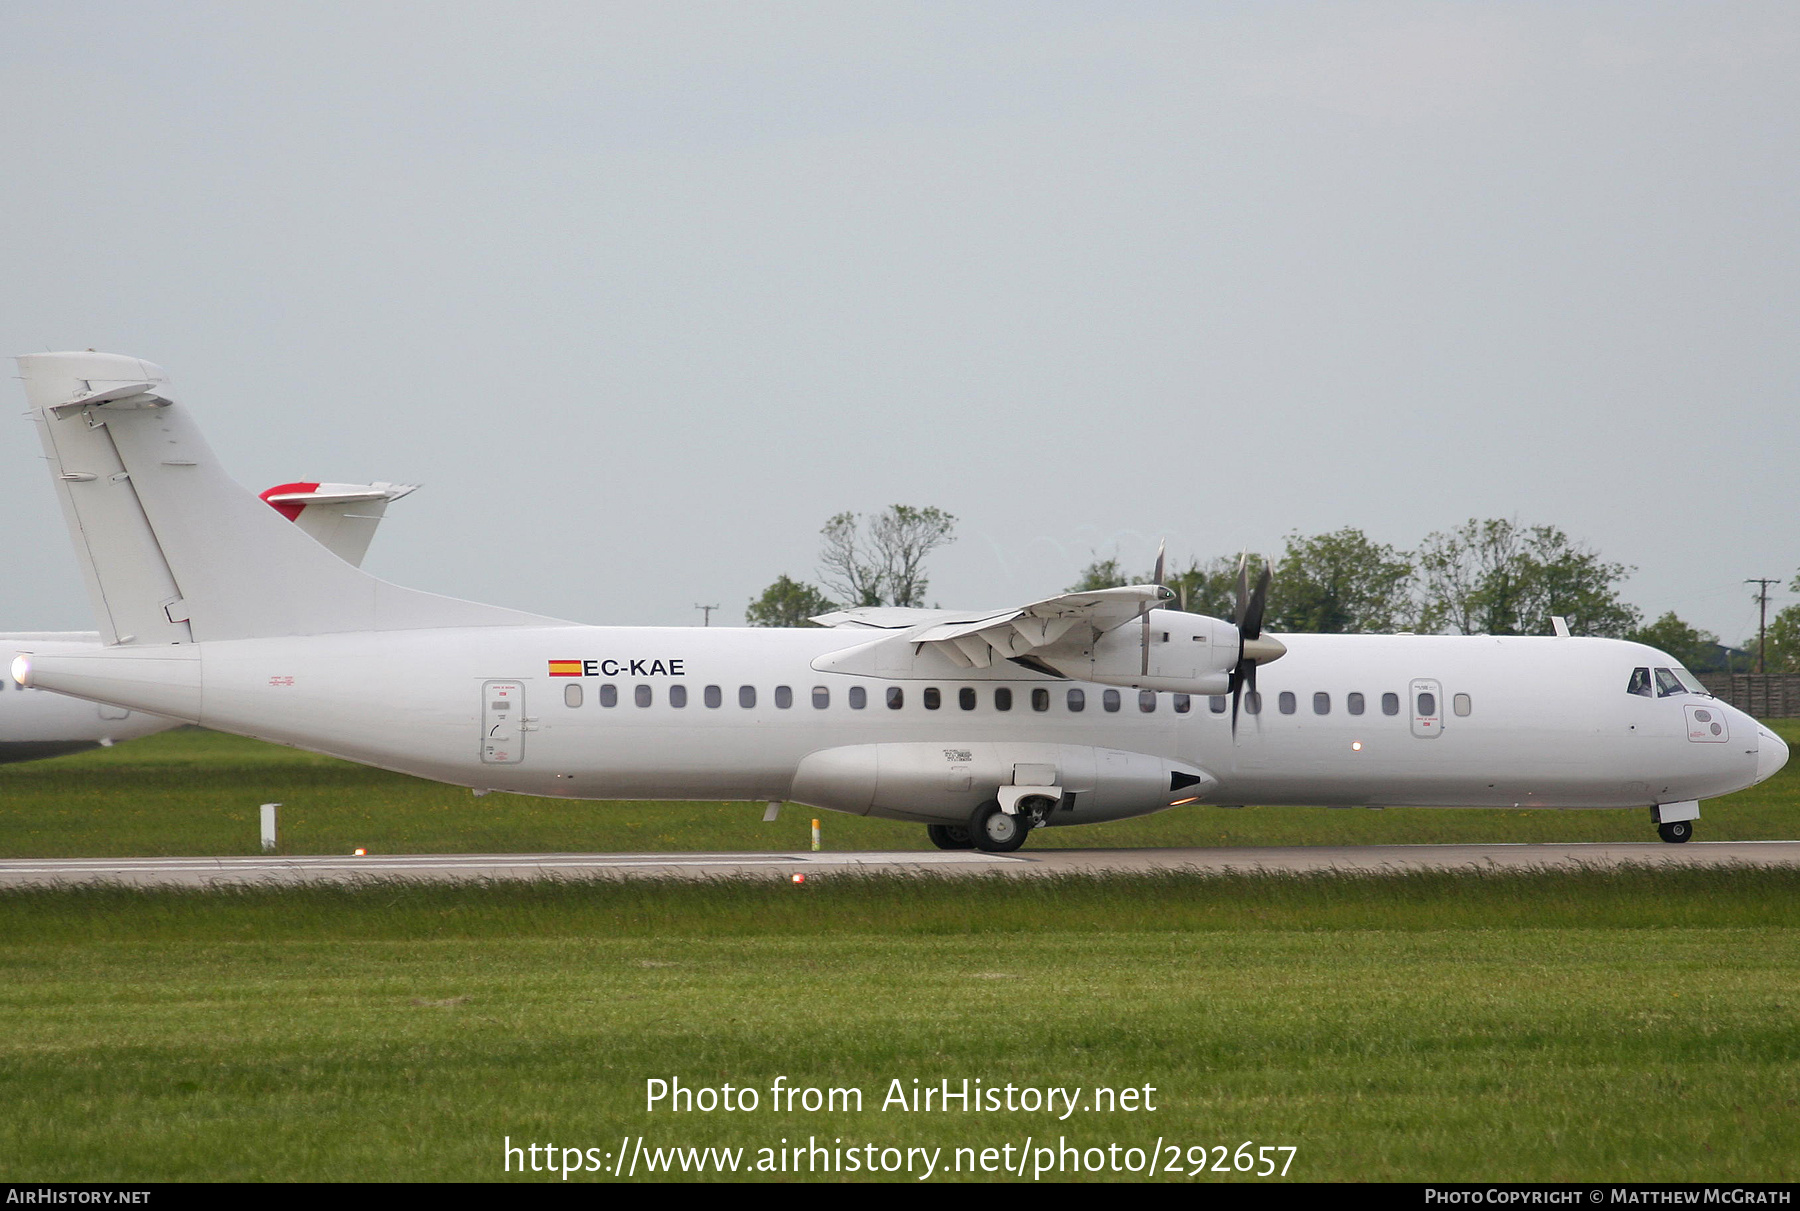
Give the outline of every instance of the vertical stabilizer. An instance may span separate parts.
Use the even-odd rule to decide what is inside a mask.
[[[446,627],[556,624],[561,621],[394,586],[350,566],[227,476],[159,367],[130,357],[88,352],[29,354],[18,359],[27,394],[95,607],[103,639],[110,644],[163,644],[226,639]]]

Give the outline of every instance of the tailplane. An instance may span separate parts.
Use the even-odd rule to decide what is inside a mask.
[[[421,628],[560,624],[559,620],[394,586],[346,563],[226,475],[159,367],[133,358],[90,352],[29,354],[17,360],[105,643],[131,645]]]

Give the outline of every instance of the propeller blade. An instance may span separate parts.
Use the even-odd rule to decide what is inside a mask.
[[[1256,587],[1249,600],[1247,613],[1239,625],[1241,631],[1247,639],[1254,639],[1260,637],[1272,576],[1270,568],[1264,563]]]
[[[1249,591],[1247,564],[1247,552],[1240,554],[1240,562],[1238,572],[1235,615],[1233,620],[1241,629],[1246,614]]]
[[[1142,665],[1141,675],[1148,677],[1150,659],[1151,625],[1149,614],[1151,607],[1146,607],[1142,615],[1141,632]],[[1152,580],[1155,585],[1162,586],[1164,581],[1165,567],[1166,540],[1162,540],[1159,544]]]

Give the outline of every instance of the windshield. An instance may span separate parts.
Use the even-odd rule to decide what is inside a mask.
[[[1710,692],[1696,676],[1683,667],[1677,666],[1672,670],[1683,686],[1693,693],[1710,696]]]
[[[1682,685],[1671,669],[1659,667],[1654,670],[1658,698],[1688,693],[1686,687]]]

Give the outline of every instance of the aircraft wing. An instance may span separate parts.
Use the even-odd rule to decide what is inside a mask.
[[[877,606],[846,608],[811,617],[809,621],[824,627],[846,629],[902,630],[918,626],[923,623],[952,619],[965,619],[971,616],[968,612],[951,610]]]
[[[1172,598],[1172,591],[1159,585],[1142,585],[1064,594],[1010,610],[971,612],[873,607],[837,612],[813,620],[829,626],[898,631],[890,642],[935,648],[959,668],[988,668],[997,660],[1021,658],[1071,637],[1087,644],[1099,635],[1140,617],[1147,611]]]

